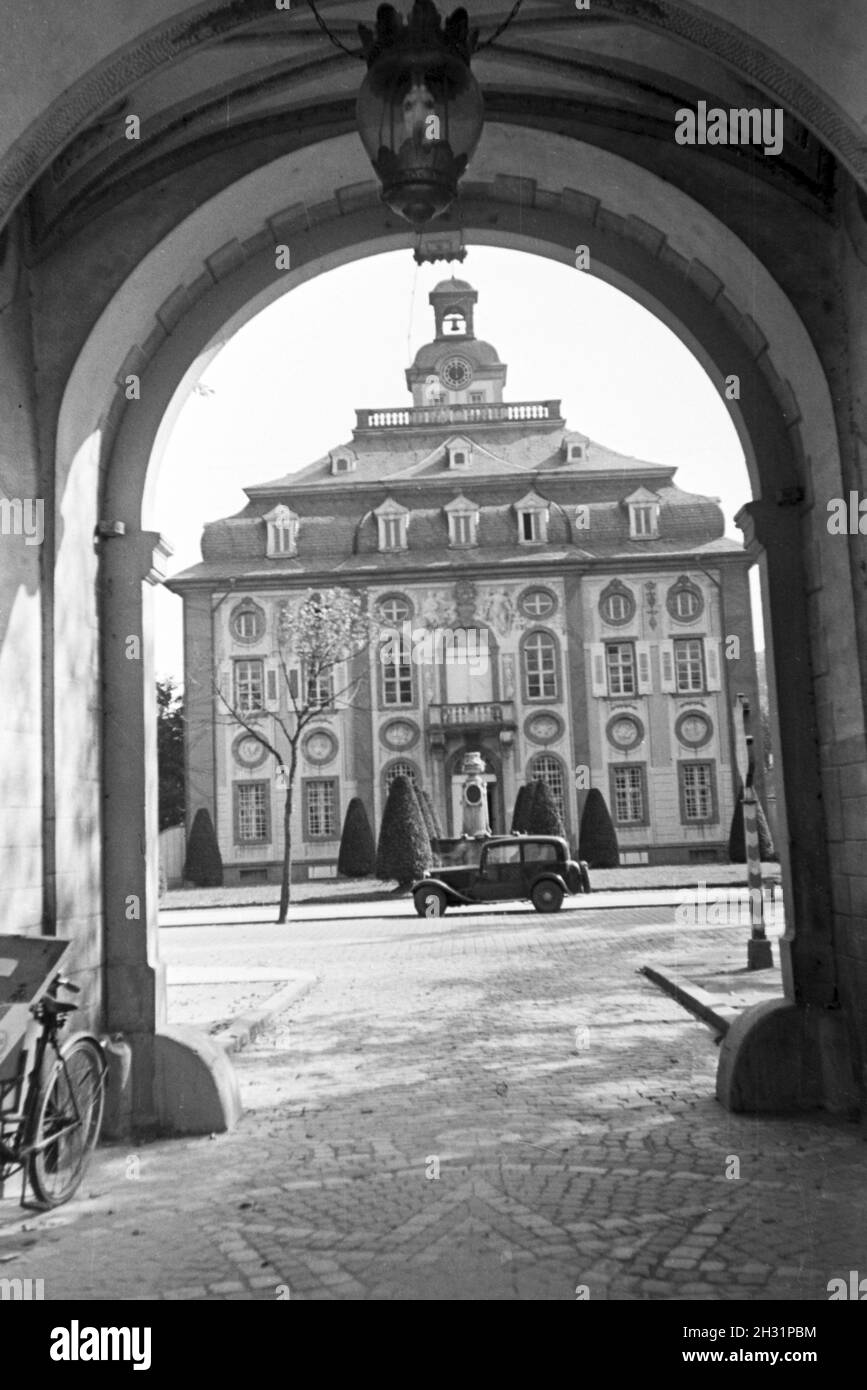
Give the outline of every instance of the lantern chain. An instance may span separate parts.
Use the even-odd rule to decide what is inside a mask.
[[[337,36],[333,34],[324,20],[318,11],[315,0],[307,0],[308,5],[319,27],[332,43],[336,47],[349,56],[360,59],[363,55],[361,48],[354,50],[347,48]]]
[[[512,22],[521,7],[523,0],[515,0],[511,10],[507,17],[501,23],[490,37],[483,42],[477,43],[475,50],[477,52],[493,44]]]
[[[319,27],[336,48],[349,56],[356,58],[362,58],[364,52],[360,49],[349,49],[343,43],[329,28],[325,21],[319,13],[315,0],[307,0],[308,5]],[[510,25],[523,4],[523,0],[515,0],[510,13],[500,24],[489,38],[482,42],[477,43],[475,50],[477,52],[492,45]]]

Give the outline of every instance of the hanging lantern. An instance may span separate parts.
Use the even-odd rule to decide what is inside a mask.
[[[405,21],[390,4],[382,4],[377,11],[375,32],[359,24],[362,52],[369,69],[358,97],[357,116],[360,136],[381,183],[383,201],[417,229],[447,210],[457,197],[458,183],[479,141],[483,124],[483,101],[481,91],[469,68],[479,31],[469,32],[467,10],[459,8],[443,23],[433,0],[415,0],[409,19]]]

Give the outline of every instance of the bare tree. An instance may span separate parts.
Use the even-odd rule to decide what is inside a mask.
[[[357,659],[371,643],[372,627],[363,596],[349,590],[334,588],[313,593],[296,606],[286,601],[278,615],[275,652],[285,697],[285,714],[280,710],[265,711],[263,698],[254,694],[252,707],[249,695],[243,707],[236,702],[237,692],[232,688],[229,699],[216,683],[217,694],[231,718],[274,757],[278,765],[278,784],[284,791],[282,875],[278,922],[286,922],[291,893],[292,813],[301,739],[306,729],[324,714],[354,705],[365,681],[366,669],[359,669]]]

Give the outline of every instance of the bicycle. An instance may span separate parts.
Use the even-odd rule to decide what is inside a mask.
[[[58,974],[40,1000],[29,1008],[41,1030],[36,1039],[32,1068],[28,1074],[29,1048],[22,1046],[14,1077],[0,1080],[0,1196],[9,1177],[22,1170],[21,1206],[25,1204],[28,1177],[37,1201],[47,1208],[56,1207],[69,1200],[82,1181],[102,1124],[107,1063],[99,1040],[88,1034],[73,1035],[61,1047],[59,1035],[69,1015],[79,1005],[56,997],[60,987],[78,993],[80,988]]]

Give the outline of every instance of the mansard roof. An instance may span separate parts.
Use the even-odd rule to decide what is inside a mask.
[[[670,481],[676,470],[674,466],[651,462],[619,453],[585,437],[564,429],[562,421],[514,421],[489,427],[462,424],[460,435],[447,427],[440,430],[404,428],[356,430],[352,443],[333,449],[306,467],[245,489],[251,499],[267,495],[297,494],[303,491],[340,486],[344,481],[332,473],[331,456],[341,448],[353,448],[358,462],[351,476],[351,487],[407,479],[422,481],[450,477],[447,445],[457,437],[472,446],[472,457],[465,474],[466,479],[488,479],[524,473],[530,485],[533,474],[555,472],[559,476],[585,477],[601,473],[642,474],[662,485]],[[588,443],[588,459],[571,461],[564,459],[563,437]]]

